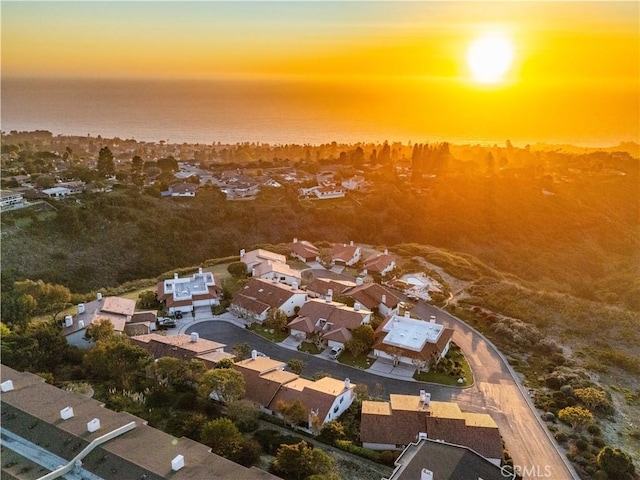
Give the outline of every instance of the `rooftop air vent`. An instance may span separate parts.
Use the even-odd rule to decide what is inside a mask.
[[[185,464],[183,455],[179,454],[172,460],[171,465],[173,471],[177,471],[184,467]]]
[[[8,392],[13,390],[14,388],[14,386],[12,380],[5,380],[7,381],[1,383],[0,386],[0,391],[3,392]]]
[[[60,415],[61,419],[66,420],[73,417],[74,415],[73,407],[67,406],[60,411]]]

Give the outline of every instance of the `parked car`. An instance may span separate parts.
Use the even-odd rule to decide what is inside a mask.
[[[162,330],[165,329],[172,328],[176,327],[177,324],[175,320],[171,318],[167,317],[159,317],[156,322],[158,329]]]
[[[329,358],[333,359],[337,359],[339,357],[343,350],[343,347],[338,346],[334,346],[329,353]]]

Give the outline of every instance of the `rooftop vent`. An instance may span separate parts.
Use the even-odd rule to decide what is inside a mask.
[[[66,420],[73,417],[74,415],[73,407],[67,406],[60,411],[60,418],[64,420]]]
[[[85,324],[83,320],[79,320],[78,323],[78,327],[81,329],[85,327]]]
[[[181,453],[172,460],[171,465],[173,471],[177,471],[184,467],[185,463],[184,461],[184,457]]]
[[[418,435],[418,440],[426,440],[427,438],[427,434],[424,432],[419,432]]]
[[[362,305],[358,302],[355,302],[354,305],[354,310],[356,311],[360,310],[361,306]]]
[[[81,314],[85,312],[85,304],[83,303],[81,303],[77,305],[77,308],[78,314]]]
[[[433,472],[425,468],[423,468],[421,472],[421,475],[420,480],[433,480]]]
[[[356,285],[359,286],[363,285],[363,278],[359,277],[357,278],[356,279]]]
[[[87,423],[87,429],[89,433],[92,433],[100,429],[101,425],[100,424],[100,420],[97,418],[93,419]]]
[[[12,380],[5,380],[7,381],[1,383],[0,386],[0,391],[3,392],[8,392],[14,389],[14,386]]]

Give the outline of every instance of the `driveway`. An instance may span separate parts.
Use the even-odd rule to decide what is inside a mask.
[[[455,329],[453,340],[458,344],[467,357],[475,376],[475,385],[465,389],[417,382],[383,369],[374,372],[344,365],[336,361],[287,348],[269,341],[250,331],[228,322],[216,321],[206,321],[187,327],[186,333],[196,331],[204,338],[227,344],[227,351],[236,343],[245,342],[255,349],[284,362],[294,358],[302,360],[304,364],[303,374],[310,377],[320,370],[340,379],[348,377],[354,383],[367,385],[370,395],[386,399],[390,393],[418,395],[420,389],[427,389],[431,394],[431,399],[439,401],[455,401],[464,410],[491,414],[498,426],[515,464],[523,469],[523,479],[530,480],[546,478],[556,480],[578,478],[577,474],[565,464],[563,458],[554,447],[548,432],[539,419],[537,413],[528,402],[530,401],[515,381],[503,359],[483,336],[449,314],[422,302],[417,302],[413,314],[425,318],[435,314],[438,322]]]

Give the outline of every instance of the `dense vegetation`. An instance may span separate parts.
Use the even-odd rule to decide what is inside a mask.
[[[627,165],[627,176],[582,176],[554,187],[554,195],[543,195],[541,179],[493,177],[460,174],[431,179],[417,189],[382,170],[369,173],[374,183],[371,192],[323,202],[300,202],[295,185],[263,190],[254,202],[228,202],[215,187],[201,188],[196,198],[160,199],[140,192],[138,188],[124,187],[108,194],[85,194],[77,201],[60,202],[43,212],[30,209],[3,214],[2,275],[5,289],[16,280],[28,278],[62,284],[74,291],[87,291],[112,286],[132,279],[153,277],[176,267],[199,264],[206,259],[237,254],[238,250],[262,243],[281,243],[296,237],[312,240],[350,241],[380,245],[414,242],[465,252],[502,271],[509,272],[544,289],[640,310],[640,280],[638,276],[638,175],[635,163]]]

